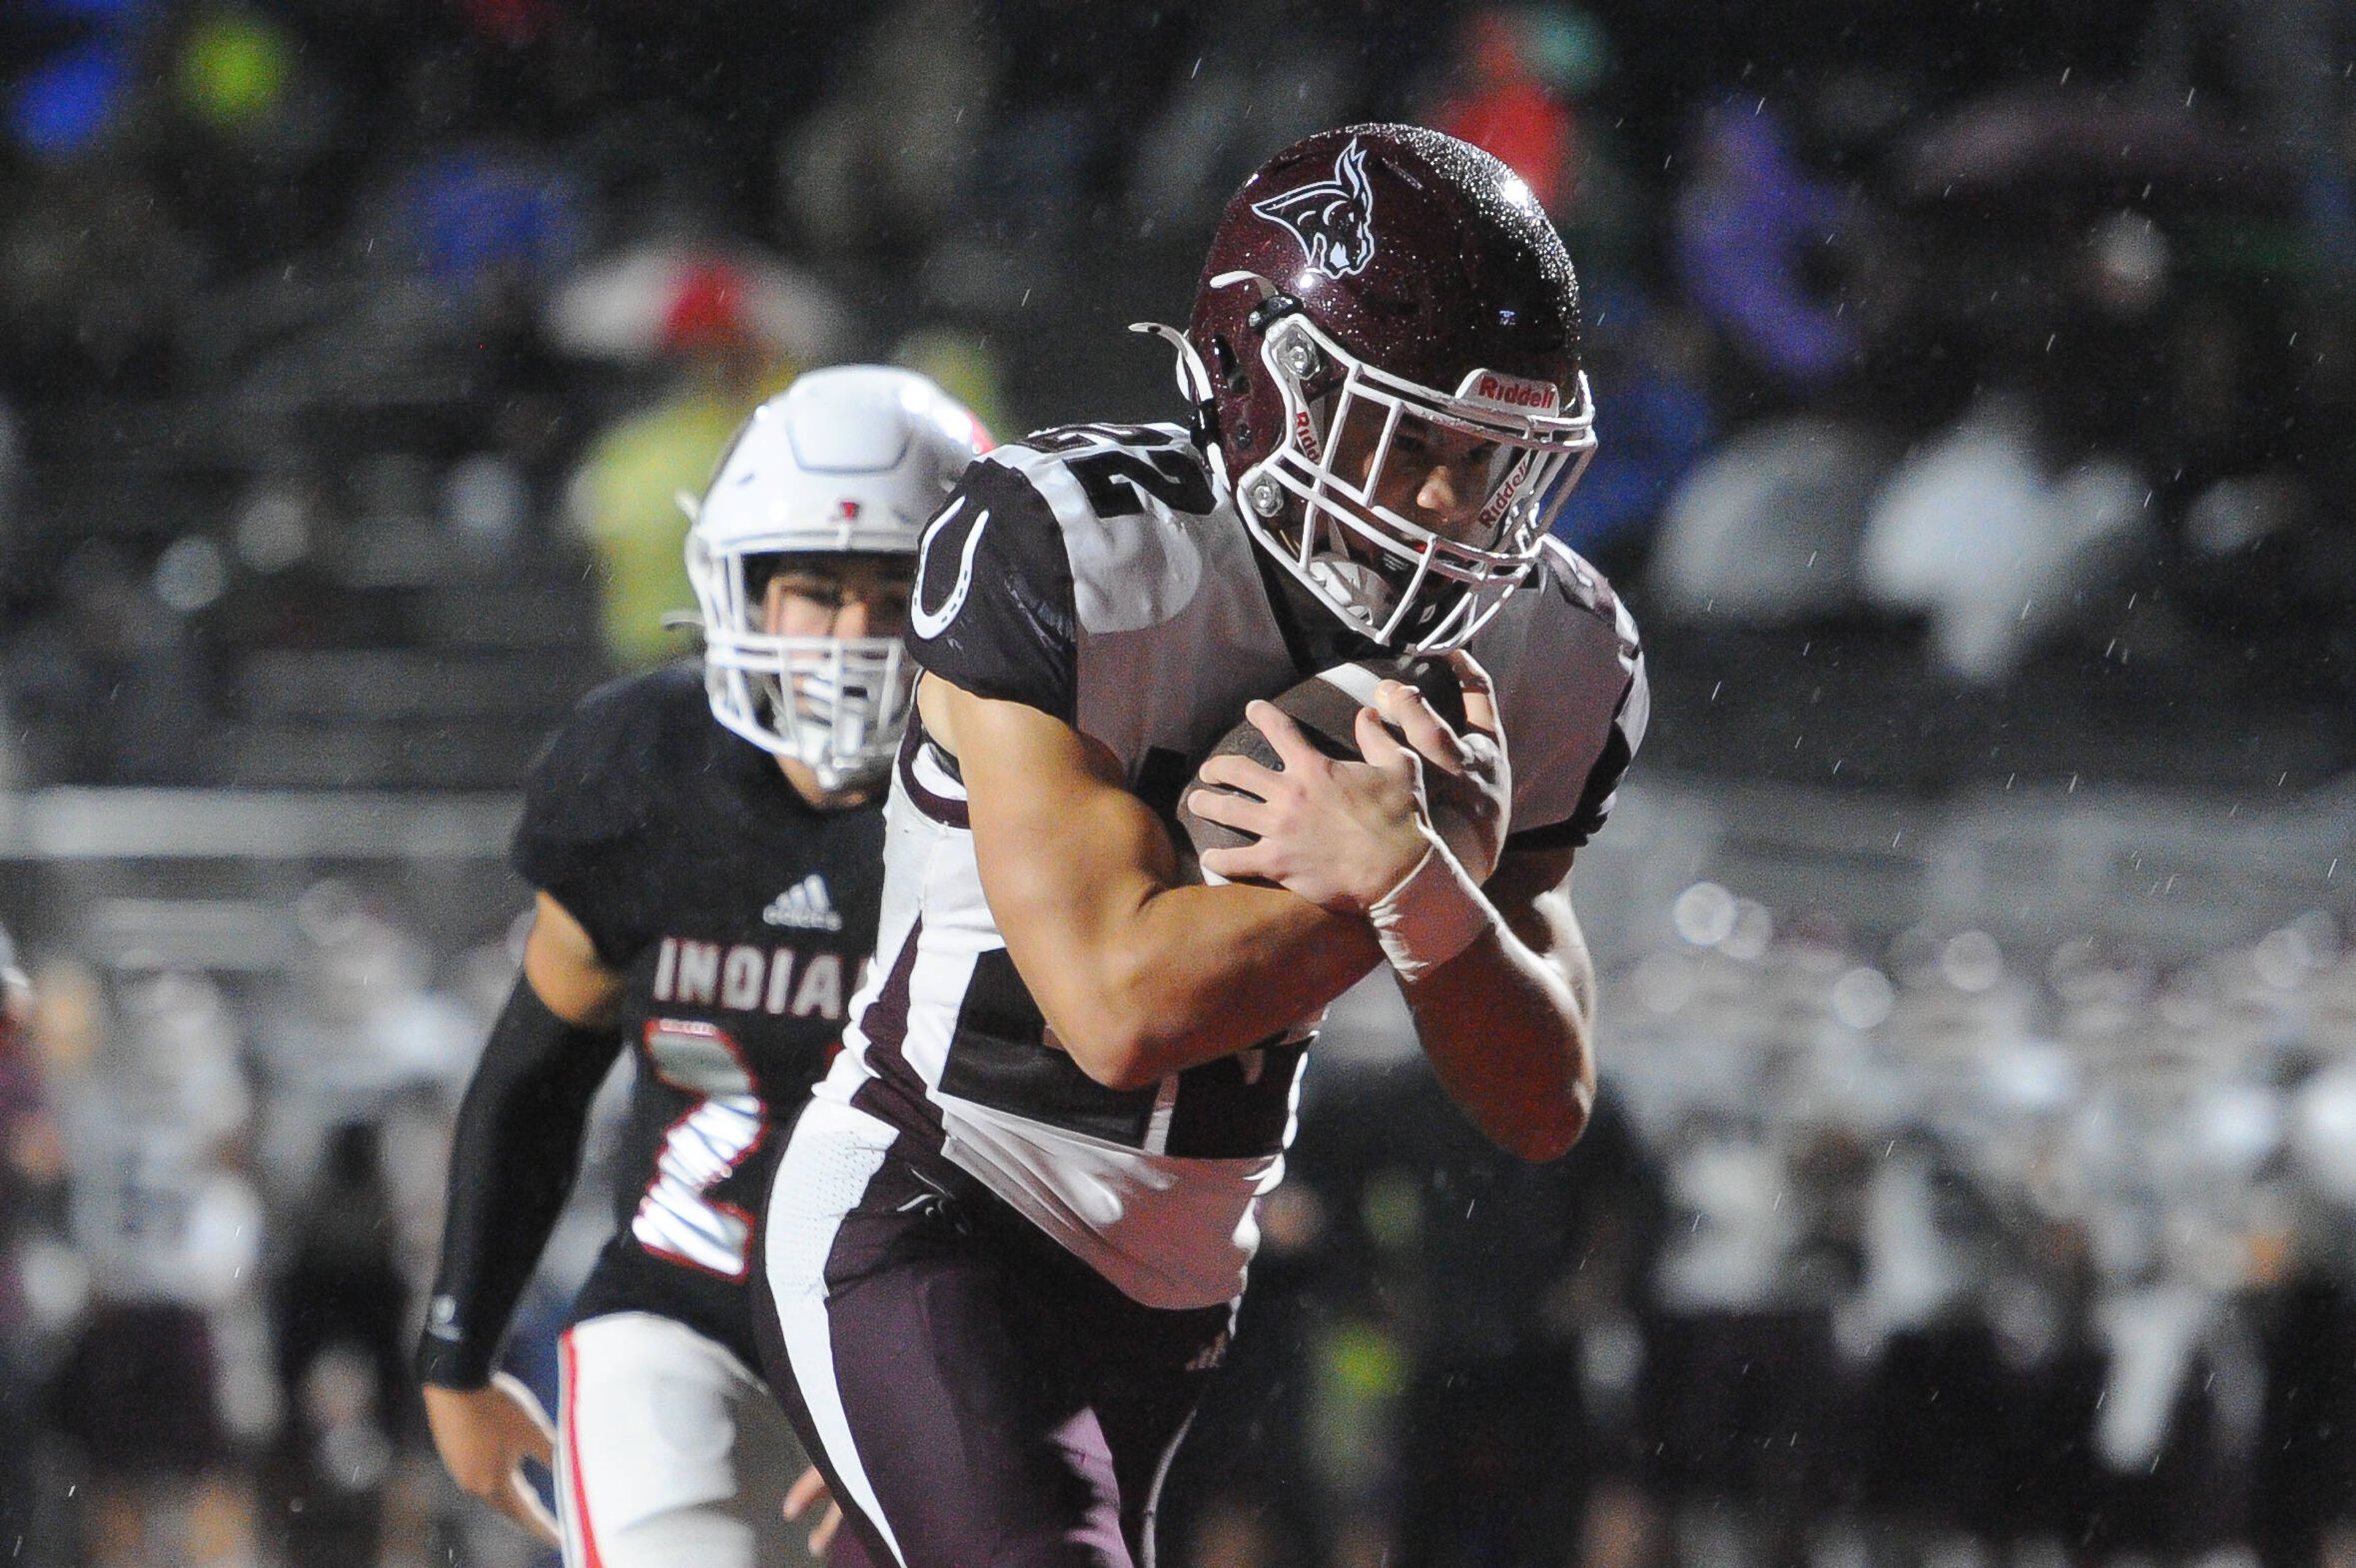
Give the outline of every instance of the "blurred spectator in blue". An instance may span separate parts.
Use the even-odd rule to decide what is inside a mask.
[[[505,271],[530,283],[545,283],[565,270],[576,257],[581,227],[577,195],[563,172],[532,156],[502,156],[486,149],[468,147],[434,156],[408,176],[400,196],[401,208],[424,272],[442,283],[473,284],[494,272]]]
[[[155,8],[154,0],[18,0],[13,19],[25,29],[26,41],[47,50],[17,78],[5,99],[7,127],[22,148],[45,160],[67,160],[90,151],[123,123],[136,84],[139,34]]]
[[[1807,258],[1832,237],[1844,213],[1843,195],[1803,168],[1788,146],[1780,121],[1761,100],[1750,104],[1724,100],[1701,112],[1689,143],[1694,170],[1676,203],[1676,264],[1689,297],[1750,365],[1792,392],[1804,393],[1830,384],[1850,367],[1858,348],[1857,335],[1837,308],[1813,297],[1806,274]]]
[[[1673,490],[1689,469],[1705,456],[1718,432],[1704,388],[1705,344],[1691,317],[1676,308],[1661,308],[1637,285],[1592,290],[1588,337],[1590,372],[1597,389],[1599,430],[1603,432],[1594,458],[1556,519],[1553,531],[1569,544],[1617,575],[1644,549]]]
[[[19,144],[38,156],[54,159],[70,156],[94,145],[117,121],[134,81],[133,57],[120,41],[107,37],[88,42],[41,62],[17,83],[8,103],[8,126]]]

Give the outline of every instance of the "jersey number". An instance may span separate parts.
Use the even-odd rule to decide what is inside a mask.
[[[1215,503],[1206,479],[1200,470],[1173,452],[1157,451],[1142,453],[1113,450],[1071,459],[1067,463],[1098,515],[1107,518],[1137,514],[1144,509],[1140,492],[1152,496],[1175,510],[1195,514],[1209,513]]]
[[[1107,518],[1135,515],[1144,510],[1143,496],[1150,496],[1175,510],[1196,514],[1208,513],[1215,504],[1206,476],[1198,465],[1167,445],[1132,449],[1112,448],[1084,452],[1065,459],[1065,465],[1076,479],[1097,516]],[[1153,433],[1135,427],[1082,426],[1056,437],[1033,438],[1044,450],[1061,451],[1109,439],[1133,439]]]
[[[657,1173],[641,1200],[631,1225],[633,1235],[648,1251],[734,1281],[744,1280],[749,1271],[753,1219],[745,1210],[710,1196],[757,1147],[767,1131],[762,1106],[740,1051],[727,1031],[707,1022],[656,1019],[645,1025],[647,1054],[658,1077],[675,1089],[699,1097],[696,1104],[667,1130],[659,1157]]]

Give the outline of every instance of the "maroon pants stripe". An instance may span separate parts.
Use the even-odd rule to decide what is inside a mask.
[[[828,1454],[795,1386],[762,1270],[755,1273],[763,1356],[771,1382],[831,1483],[851,1464],[865,1475],[909,1568],[1151,1568],[1151,1517],[1155,1490],[1232,1322],[1231,1307],[1162,1312],[1134,1303],[952,1166],[927,1157],[921,1169],[902,1155],[896,1145],[835,1234],[826,1268],[831,1367],[856,1454]],[[878,1564],[896,1561],[884,1538],[836,1486],[849,1520]]]

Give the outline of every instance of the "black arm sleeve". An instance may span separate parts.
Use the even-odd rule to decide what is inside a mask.
[[[440,1267],[417,1355],[417,1376],[426,1384],[464,1390],[486,1384],[512,1312],[564,1205],[578,1169],[589,1108],[621,1045],[618,1034],[572,1026],[552,1012],[520,976],[494,1029],[462,1103],[455,1134]]]

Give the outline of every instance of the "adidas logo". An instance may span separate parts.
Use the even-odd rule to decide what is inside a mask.
[[[763,923],[775,926],[838,932],[843,929],[842,916],[833,908],[826,882],[815,872],[776,898],[763,912]]]

